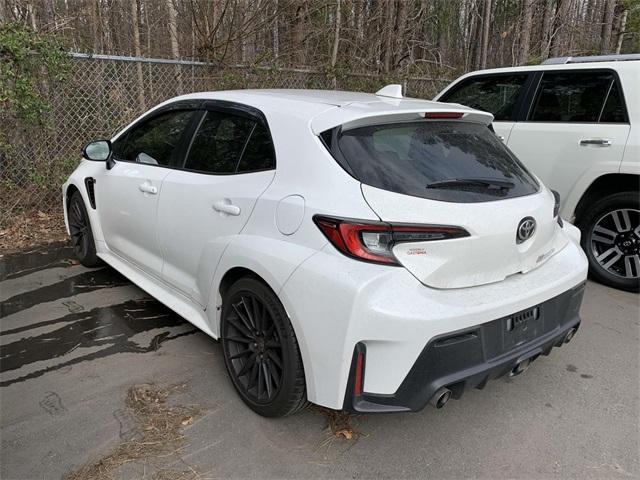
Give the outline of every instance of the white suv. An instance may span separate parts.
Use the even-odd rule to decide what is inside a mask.
[[[323,406],[369,412],[418,410],[430,402],[438,408],[468,387],[482,387],[490,379],[506,373],[519,374],[536,358],[571,339],[580,324],[579,311],[588,265],[579,243],[579,229],[561,221],[555,196],[521,165],[488,128],[493,116],[466,107],[402,98],[396,85],[373,94],[343,92],[250,90],[193,94],[172,99],[151,110],[109,140],[92,142],[85,147],[83,161],[63,187],[64,211],[76,253],[83,264],[94,267],[102,259],[212,337],[220,340],[228,374],[242,399],[255,411],[266,416],[282,416],[300,409],[307,399]]]
[[[558,191],[561,197],[561,216],[575,222],[582,231],[582,245],[589,259],[591,274],[604,283],[619,288],[638,291],[640,285],[640,55],[628,55],[588,57],[569,57],[549,59],[541,65],[476,71],[462,76],[436,96],[436,100],[467,105],[494,114],[494,131],[508,146],[546,185]]]

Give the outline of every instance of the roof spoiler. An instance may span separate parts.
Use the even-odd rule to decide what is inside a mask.
[[[390,84],[377,91],[375,94],[377,96],[387,97],[391,98],[402,99],[403,97],[402,91],[403,89],[402,85],[398,84]]]

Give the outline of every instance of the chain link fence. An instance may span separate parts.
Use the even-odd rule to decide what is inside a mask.
[[[373,92],[388,83],[398,83],[398,79],[366,74],[351,74],[331,75],[320,71],[301,69],[274,69],[243,67],[229,67],[225,68],[202,62],[76,54],[72,54],[68,77],[58,84],[45,86],[46,96],[52,108],[45,116],[42,127],[26,127],[18,125],[0,125],[9,130],[10,147],[0,158],[0,230],[7,227],[14,216],[57,212],[60,208],[60,186],[79,162],[81,147],[89,140],[108,137],[146,110],[170,97],[191,92],[232,89],[264,88],[338,89]],[[430,98],[448,83],[449,79],[402,78],[407,95],[420,98]]]

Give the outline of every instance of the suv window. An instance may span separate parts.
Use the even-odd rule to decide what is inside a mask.
[[[342,132],[334,130],[325,133],[321,136],[338,162],[358,180],[369,185],[398,193],[437,200],[470,203],[516,197],[535,193],[539,187],[534,179],[495,135],[483,124],[453,121],[443,122],[432,122],[422,121],[360,127]]]
[[[260,124],[256,123],[238,166],[237,173],[246,173],[265,170],[274,169],[276,165],[273,143],[269,132],[266,127]]]
[[[175,153],[182,137],[194,113],[193,111],[172,111],[161,114],[133,127],[122,137],[114,143],[114,157],[119,160],[134,161],[155,165],[166,166],[171,165]]]
[[[208,173],[221,174],[231,174],[235,172],[243,150],[256,122],[244,117],[217,112],[209,111],[201,123],[194,138],[185,163],[185,169]]]
[[[595,71],[569,72],[562,72],[544,72],[537,91],[529,117],[529,121],[579,123],[614,122],[623,122],[626,117],[614,74],[606,71],[594,72]]]
[[[462,104],[477,109],[492,113],[497,121],[515,119],[515,108],[523,87],[528,77],[527,73],[521,74],[498,75],[474,77],[467,79],[443,96],[439,101]]]

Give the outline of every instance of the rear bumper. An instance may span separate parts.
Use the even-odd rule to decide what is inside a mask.
[[[511,333],[507,331],[506,325],[515,315],[504,317],[470,328],[437,336],[429,341],[394,394],[379,394],[363,392],[359,395],[354,395],[356,360],[358,352],[366,354],[366,345],[359,343],[355,350],[343,409],[359,412],[371,412],[418,411],[425,407],[438,391],[443,388],[450,389],[452,398],[459,398],[466,388],[484,388],[488,380],[497,378],[511,372],[519,365],[527,364],[541,355],[548,355],[554,347],[564,344],[570,331],[576,332],[580,324],[579,311],[585,287],[584,283],[540,304],[537,316],[526,321],[528,332],[517,330],[522,327],[517,325]],[[366,359],[364,374],[366,378]]]

